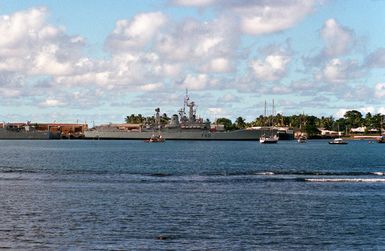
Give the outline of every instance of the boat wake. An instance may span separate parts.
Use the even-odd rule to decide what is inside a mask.
[[[50,180],[55,179],[64,181],[73,180],[81,180],[88,179],[94,181],[132,183],[142,182],[155,183],[193,182],[216,183],[228,182],[235,183],[275,182],[348,182],[385,183],[385,179],[378,176],[385,176],[385,172],[380,171],[364,172],[341,172],[325,171],[283,170],[262,170],[258,171],[254,170],[242,171],[218,171],[191,173],[191,170],[179,170],[175,173],[168,168],[160,168],[160,170],[165,170],[165,172],[154,171],[146,172],[136,172],[128,168],[112,169],[78,169],[74,168],[51,170],[36,167],[32,168],[24,167],[20,167],[0,166],[0,180],[9,179],[21,179]]]
[[[305,181],[310,182],[343,182],[352,183],[356,182],[361,183],[385,183],[385,179],[378,178],[372,179],[374,178],[308,178],[310,179],[305,179]]]

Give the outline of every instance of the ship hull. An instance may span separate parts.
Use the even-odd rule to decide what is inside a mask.
[[[243,141],[251,141],[258,140],[264,131],[255,129],[248,129],[231,131],[223,132],[213,132],[206,130],[166,130],[161,130],[160,134],[167,140],[214,140]],[[152,131],[140,131],[142,132],[134,131],[136,132],[128,131],[109,131],[89,130],[84,133],[86,139],[93,139],[132,140],[141,140],[148,139],[155,133]],[[159,132],[155,132],[156,135]]]

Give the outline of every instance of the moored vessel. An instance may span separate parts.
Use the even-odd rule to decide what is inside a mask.
[[[297,142],[300,143],[307,143],[307,137],[303,134],[302,134],[298,137]]]
[[[260,137],[259,142],[262,144],[271,144],[278,143],[279,138],[278,137],[277,135],[273,135],[269,136],[264,135]]]
[[[347,142],[341,138],[337,138],[333,139],[333,140],[328,143],[330,144],[348,144],[348,142]]]
[[[259,142],[262,144],[273,144],[278,143],[279,137],[277,134],[277,132],[274,132],[272,129],[272,127],[269,127],[269,135],[265,135],[267,134],[265,133],[259,138]],[[274,117],[274,101],[273,99],[272,108],[272,117]],[[265,118],[267,114],[266,110],[267,112],[266,100],[265,102],[265,108],[264,106],[265,114]]]
[[[293,131],[288,128],[264,127],[252,127],[238,130],[228,131],[221,125],[212,125],[208,119],[204,120],[196,116],[196,106],[195,102],[191,101],[187,93],[186,94],[183,107],[178,112],[178,114],[174,114],[168,124],[164,125],[160,124],[160,108],[155,109],[155,123],[151,124],[111,124],[98,126],[84,131],[84,137],[87,139],[140,140],[150,139],[153,134],[161,134],[164,139],[171,140],[244,140],[258,140],[267,129],[275,135],[278,133],[287,139],[293,139]]]
[[[145,142],[152,143],[161,143],[165,142],[165,139],[160,135],[152,135],[151,138],[144,140]]]

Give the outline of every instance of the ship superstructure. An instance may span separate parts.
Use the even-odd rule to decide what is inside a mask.
[[[178,112],[179,116],[176,114],[173,115],[169,124],[166,125],[165,128],[172,129],[180,128],[181,129],[192,129],[197,130],[195,129],[204,130],[209,130],[210,128],[210,121],[208,120],[205,121],[201,118],[197,118],[196,111],[196,105],[194,101],[191,101],[186,90],[186,95],[184,99],[184,103],[183,108],[181,108]],[[159,113],[157,113],[157,116],[159,116]],[[186,109],[188,109],[187,113]]]

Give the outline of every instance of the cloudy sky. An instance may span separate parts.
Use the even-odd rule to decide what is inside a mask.
[[[287,115],[302,113],[320,116],[339,116],[349,109],[356,109],[362,112],[385,113],[385,1],[377,0],[196,0],[17,0],[0,1],[0,121],[67,122],[85,122],[92,123],[123,122],[125,115],[133,114],[153,115],[155,107],[160,107],[162,112],[172,115],[181,107],[187,87],[191,98],[198,104],[198,116],[213,119],[224,116],[233,119],[241,115],[249,121],[263,113],[265,99],[269,102],[274,98],[277,111]]]

